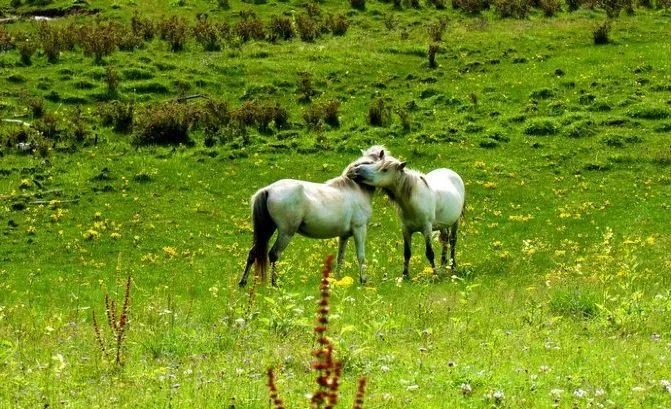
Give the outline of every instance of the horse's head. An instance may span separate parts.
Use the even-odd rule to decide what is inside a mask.
[[[366,150],[362,150],[362,156],[351,163],[347,166],[342,175],[353,180],[356,180],[350,176],[351,170],[361,165],[366,165],[373,164],[380,161],[390,158],[394,160],[396,159],[389,155],[384,146],[380,145],[374,145]]]
[[[353,180],[370,186],[384,188],[389,188],[396,184],[405,169],[406,163],[390,156],[376,161],[361,162],[350,167],[348,170],[347,176]]]

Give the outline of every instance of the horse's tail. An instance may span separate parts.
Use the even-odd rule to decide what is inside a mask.
[[[268,196],[268,190],[264,189],[256,193],[253,198],[252,209],[253,231],[253,241],[252,254],[255,266],[256,275],[261,277],[264,281],[268,265],[268,243],[276,228],[276,225],[269,213],[267,204]]]

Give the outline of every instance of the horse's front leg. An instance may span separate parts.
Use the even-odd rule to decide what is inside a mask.
[[[367,280],[367,277],[365,273],[365,241],[367,230],[367,225],[362,225],[364,226],[355,227],[353,234],[357,253],[357,257],[359,266],[359,274],[360,284],[365,284]]]
[[[350,236],[343,236],[339,237],[339,245],[337,259],[336,271],[336,275],[339,279],[340,278],[341,274],[341,267],[344,260],[347,242]]]
[[[426,251],[425,249],[425,254],[435,274],[435,264],[434,260],[435,256],[432,246],[432,226],[428,225],[423,229],[423,233],[425,241]]]
[[[411,256],[411,250],[412,232],[405,228],[403,229],[404,249],[404,260],[403,279],[409,279],[409,264]]]

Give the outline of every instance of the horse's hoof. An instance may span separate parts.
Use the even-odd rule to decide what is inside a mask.
[[[368,276],[360,276],[360,284],[362,285],[366,284],[368,280],[367,277]]]
[[[402,279],[405,281],[409,281],[410,279],[410,277],[408,273],[406,272],[405,271],[402,275]]]
[[[240,288],[244,288],[246,286],[247,282],[245,281],[241,281],[238,283],[238,287]]]

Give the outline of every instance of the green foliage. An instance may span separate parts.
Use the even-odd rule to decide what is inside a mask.
[[[287,40],[291,40],[295,35],[292,22],[289,18],[280,16],[273,16],[269,25],[269,41],[277,41],[278,39]]]
[[[550,119],[536,119],[529,122],[524,129],[524,132],[526,135],[539,136],[553,135],[558,133],[558,127],[554,121]]]
[[[184,17],[174,15],[168,18],[163,18],[158,24],[158,29],[161,39],[167,41],[172,52],[178,52],[184,49],[185,44],[188,37],[189,29],[187,21]]]
[[[368,109],[368,123],[373,126],[383,127],[390,126],[392,119],[392,109],[387,103],[384,98],[376,98],[371,104]]]

